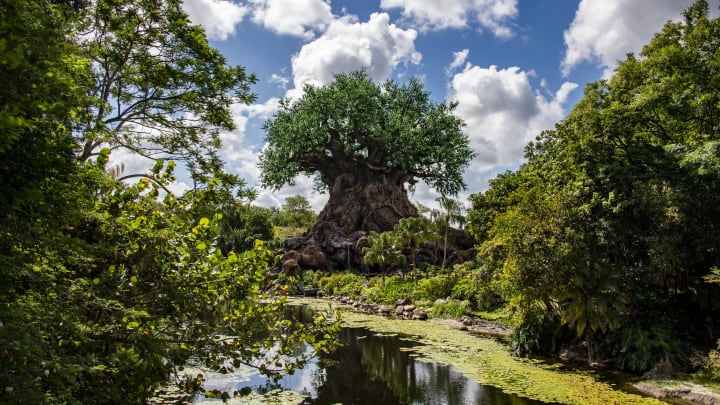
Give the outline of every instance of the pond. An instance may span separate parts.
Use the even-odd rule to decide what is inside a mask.
[[[413,349],[419,344],[401,335],[375,333],[365,328],[345,327],[340,334],[341,344],[336,351],[322,358],[316,358],[302,369],[275,382],[247,369],[228,375],[208,375],[205,389],[216,389],[231,392],[250,386],[257,393],[263,393],[278,389],[300,392],[306,398],[304,404],[343,404],[347,405],[422,404],[510,404],[514,405],[543,403],[503,392],[497,388],[480,384],[466,377],[453,366],[417,359]],[[296,307],[302,312],[296,316],[309,316],[306,307]],[[210,401],[201,397],[196,402]]]

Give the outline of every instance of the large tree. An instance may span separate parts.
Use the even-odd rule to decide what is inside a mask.
[[[500,293],[514,306],[521,321],[515,331],[516,342],[527,349],[547,344],[549,350],[555,338],[563,339],[562,328],[574,329],[583,338],[589,357],[614,358],[618,366],[643,371],[668,358],[683,368],[686,363],[686,344],[714,343],[717,330],[718,287],[705,285],[702,278],[720,262],[717,251],[720,210],[720,143],[718,139],[720,124],[720,19],[708,19],[708,1],[698,0],[684,12],[684,21],[667,23],[637,57],[630,55],[619,65],[612,79],[589,84],[574,110],[552,130],[543,132],[526,150],[528,162],[515,173],[498,176],[486,193],[472,196],[471,231],[482,241],[480,261],[499,281]]]
[[[0,0],[0,75],[7,80],[0,89],[0,281],[0,403],[71,404],[143,403],[159,385],[170,382],[188,361],[223,372],[247,363],[272,376],[305,362],[305,354],[296,361],[296,342],[303,338],[318,349],[333,340],[322,332],[327,323],[293,325],[285,319],[283,300],[265,299],[258,293],[272,254],[257,243],[247,252],[222,251],[218,246],[218,217],[207,211],[217,206],[216,201],[228,201],[218,181],[209,181],[208,187],[178,199],[168,194],[161,203],[156,190],[172,181],[174,162],[158,162],[146,178],[134,185],[123,184],[107,175],[108,149],[102,149],[93,161],[78,158],[76,140],[92,139],[95,134],[83,132],[96,83],[90,80],[97,63],[84,59],[73,28],[84,11],[74,7],[106,7],[105,2],[13,0]],[[201,378],[194,374],[185,380],[187,389],[200,389]],[[123,21],[114,20],[112,28],[122,30]]]
[[[88,87],[88,93],[95,101],[79,121],[75,132],[82,160],[94,159],[103,147],[127,150],[150,159],[170,159],[187,163],[196,185],[205,183],[223,167],[217,153],[220,146],[219,131],[234,129],[229,107],[233,103],[248,103],[255,99],[249,88],[256,80],[254,75],[247,74],[244,67],[228,65],[227,60],[218,50],[211,47],[202,28],[191,23],[179,0],[108,1],[98,0],[82,10],[76,29],[81,55],[91,61],[94,85]]]
[[[261,182],[266,187],[279,188],[286,184],[292,185],[298,175],[315,176],[317,188],[329,192],[329,200],[307,238],[321,245],[348,244],[357,240],[358,235],[372,231],[381,232],[391,230],[400,219],[418,215],[415,207],[408,199],[406,186],[412,187],[420,179],[444,195],[454,195],[466,187],[461,174],[473,156],[461,119],[452,114],[456,104],[434,103],[420,82],[414,79],[402,86],[390,80],[378,86],[363,70],[347,74],[337,74],[333,82],[323,87],[306,86],[302,97],[297,100],[283,100],[277,113],[266,123],[267,145],[260,158]],[[336,261],[345,262],[346,257],[337,257]]]

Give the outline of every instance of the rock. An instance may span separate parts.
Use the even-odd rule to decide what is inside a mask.
[[[320,247],[316,245],[311,245],[306,247],[300,255],[300,263],[307,268],[324,268],[326,261],[326,255]]]
[[[466,315],[461,318],[462,323],[466,326],[474,324],[472,318]]]
[[[406,298],[396,299],[395,304],[397,306],[401,306],[408,305],[412,304],[412,301],[408,298]]]
[[[283,262],[282,267],[282,273],[288,275],[296,275],[300,273],[301,269],[297,261],[293,259],[288,259]]]
[[[403,308],[404,312],[408,312],[412,313],[417,308],[413,305],[404,305]]]
[[[392,309],[386,306],[379,306],[376,308],[376,312],[380,314],[389,315],[391,312],[392,314]]]
[[[404,306],[403,305],[399,305],[397,306],[396,306],[394,311],[396,315],[400,316],[403,315],[404,310]]]
[[[414,311],[411,316],[411,319],[414,320],[427,320],[428,318],[428,314],[423,311]]]
[[[447,300],[440,298],[434,301],[435,306],[436,305],[438,305],[447,304]]]

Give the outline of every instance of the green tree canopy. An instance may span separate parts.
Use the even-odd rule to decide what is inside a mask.
[[[216,153],[220,145],[219,131],[235,128],[228,106],[234,103],[248,103],[255,99],[249,88],[256,80],[255,76],[247,74],[243,66],[229,66],[225,57],[210,45],[202,28],[191,24],[179,0],[164,0],[120,1],[98,0],[82,10],[80,19],[75,28],[82,57],[92,62],[94,85],[87,88],[94,101],[76,125],[76,139],[81,148],[80,157],[83,161],[97,155],[102,147],[123,148],[151,159],[161,158],[188,162],[194,180],[205,184],[223,166]]]
[[[452,113],[456,104],[433,103],[419,81],[414,79],[405,86],[389,81],[381,85],[374,84],[364,71],[347,74],[337,74],[333,82],[319,89],[307,84],[300,100],[282,100],[279,111],[266,124],[268,146],[261,155],[262,183],[266,186],[278,188],[286,184],[294,184],[294,178],[300,174],[317,175],[322,187],[332,187],[340,174],[364,169],[399,178],[403,182],[412,182],[420,178],[445,195],[454,195],[466,187],[461,173],[474,154],[469,148],[467,135],[462,132],[463,122]]]
[[[311,227],[317,218],[317,214],[313,211],[307,198],[300,195],[295,195],[287,198],[274,218],[274,223],[279,226],[286,226],[302,228],[307,228]]]
[[[301,174],[314,176],[319,189],[329,191],[329,198],[316,223],[309,231],[304,246],[293,247],[300,250],[317,245],[351,246],[355,244],[362,233],[390,231],[403,218],[418,216],[417,209],[408,199],[406,186],[412,187],[421,179],[444,195],[454,195],[466,187],[461,174],[474,154],[468,146],[468,137],[462,130],[464,123],[452,113],[456,104],[434,103],[418,79],[402,85],[390,81],[380,84],[374,83],[363,70],[346,74],[337,74],[332,83],[322,87],[306,86],[300,100],[281,100],[279,111],[265,123],[267,146],[260,155],[261,181],[264,186],[278,188],[286,184],[294,184],[294,179]],[[338,248],[325,252],[336,256],[325,259],[325,266],[331,268],[348,265],[348,258],[337,256]],[[354,252],[354,264],[361,264],[362,252]]]
[[[698,0],[685,11],[683,21],[667,23],[638,56],[630,55],[620,64],[612,78],[587,85],[583,98],[554,130],[543,132],[526,150],[527,163],[515,173],[505,173],[491,182],[491,190],[471,197],[470,230],[482,241],[480,261],[501,280],[502,294],[514,307],[522,320],[517,330],[528,341],[541,341],[543,337],[560,336],[557,325],[573,328],[584,337],[587,353],[615,358],[620,366],[644,370],[667,358],[682,366],[685,341],[711,339],[713,325],[708,319],[720,306],[716,287],[703,283],[703,279],[720,261],[717,253],[720,199],[719,145],[720,111],[720,19],[708,19],[708,1]],[[710,333],[704,336],[699,324],[706,325]],[[545,314],[536,316],[539,307]]]
[[[128,186],[108,175],[106,164],[111,150],[97,146],[95,161],[78,154],[78,141],[99,141],[98,133],[103,132],[103,142],[128,135],[128,127],[87,127],[92,117],[102,117],[89,94],[95,94],[97,83],[89,79],[103,61],[83,56],[91,34],[80,39],[74,30],[90,12],[95,27],[106,27],[107,41],[140,41],[156,34],[144,24],[134,25],[138,18],[155,21],[157,8],[179,4],[171,2],[51,2],[27,0],[0,1],[0,72],[10,81],[0,89],[0,129],[4,132],[0,144],[0,313],[0,381],[2,403],[143,403],[160,386],[176,380],[192,391],[202,388],[199,375],[183,376],[182,368],[189,361],[222,373],[245,363],[273,376],[306,362],[307,356],[296,359],[296,344],[305,341],[319,351],[333,340],[327,320],[296,325],[285,319],[284,300],[259,293],[272,254],[259,243],[245,252],[222,251],[217,245],[219,215],[206,215],[211,200],[227,200],[227,191],[216,192],[227,185],[214,177],[205,187],[181,199],[168,195],[159,202],[158,190],[173,180],[174,162],[159,160],[145,179]],[[129,102],[118,84],[107,89],[119,103]],[[207,74],[203,65],[185,65],[187,76]],[[123,118],[129,121],[153,109],[148,105]],[[111,9],[128,11],[127,21],[109,16]],[[113,46],[104,50],[109,60],[121,56]],[[173,14],[173,23],[189,25],[183,15]],[[164,112],[167,120],[177,111],[169,104]],[[205,38],[200,29],[192,28],[198,40]],[[129,86],[140,92],[141,80]],[[120,38],[137,29],[133,38]],[[128,64],[143,56],[134,54]],[[146,57],[156,56],[148,47]]]

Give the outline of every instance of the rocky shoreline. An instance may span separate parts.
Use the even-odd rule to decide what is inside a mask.
[[[690,383],[682,383],[666,386],[658,386],[645,381],[641,381],[633,384],[633,387],[645,394],[662,400],[677,401],[684,401],[680,403],[710,405],[720,405],[720,394],[711,391],[701,385]]]
[[[353,308],[354,310],[370,314],[374,314],[393,317],[397,319],[416,320],[422,321],[429,320],[449,326],[453,328],[474,333],[489,335],[497,337],[509,337],[512,333],[512,328],[508,325],[497,322],[488,321],[478,317],[466,315],[459,319],[429,319],[428,314],[431,310],[416,307],[409,298],[404,298],[396,300],[393,307],[383,305],[367,303],[362,299],[356,300],[351,298],[338,296],[330,296],[328,299]]]

